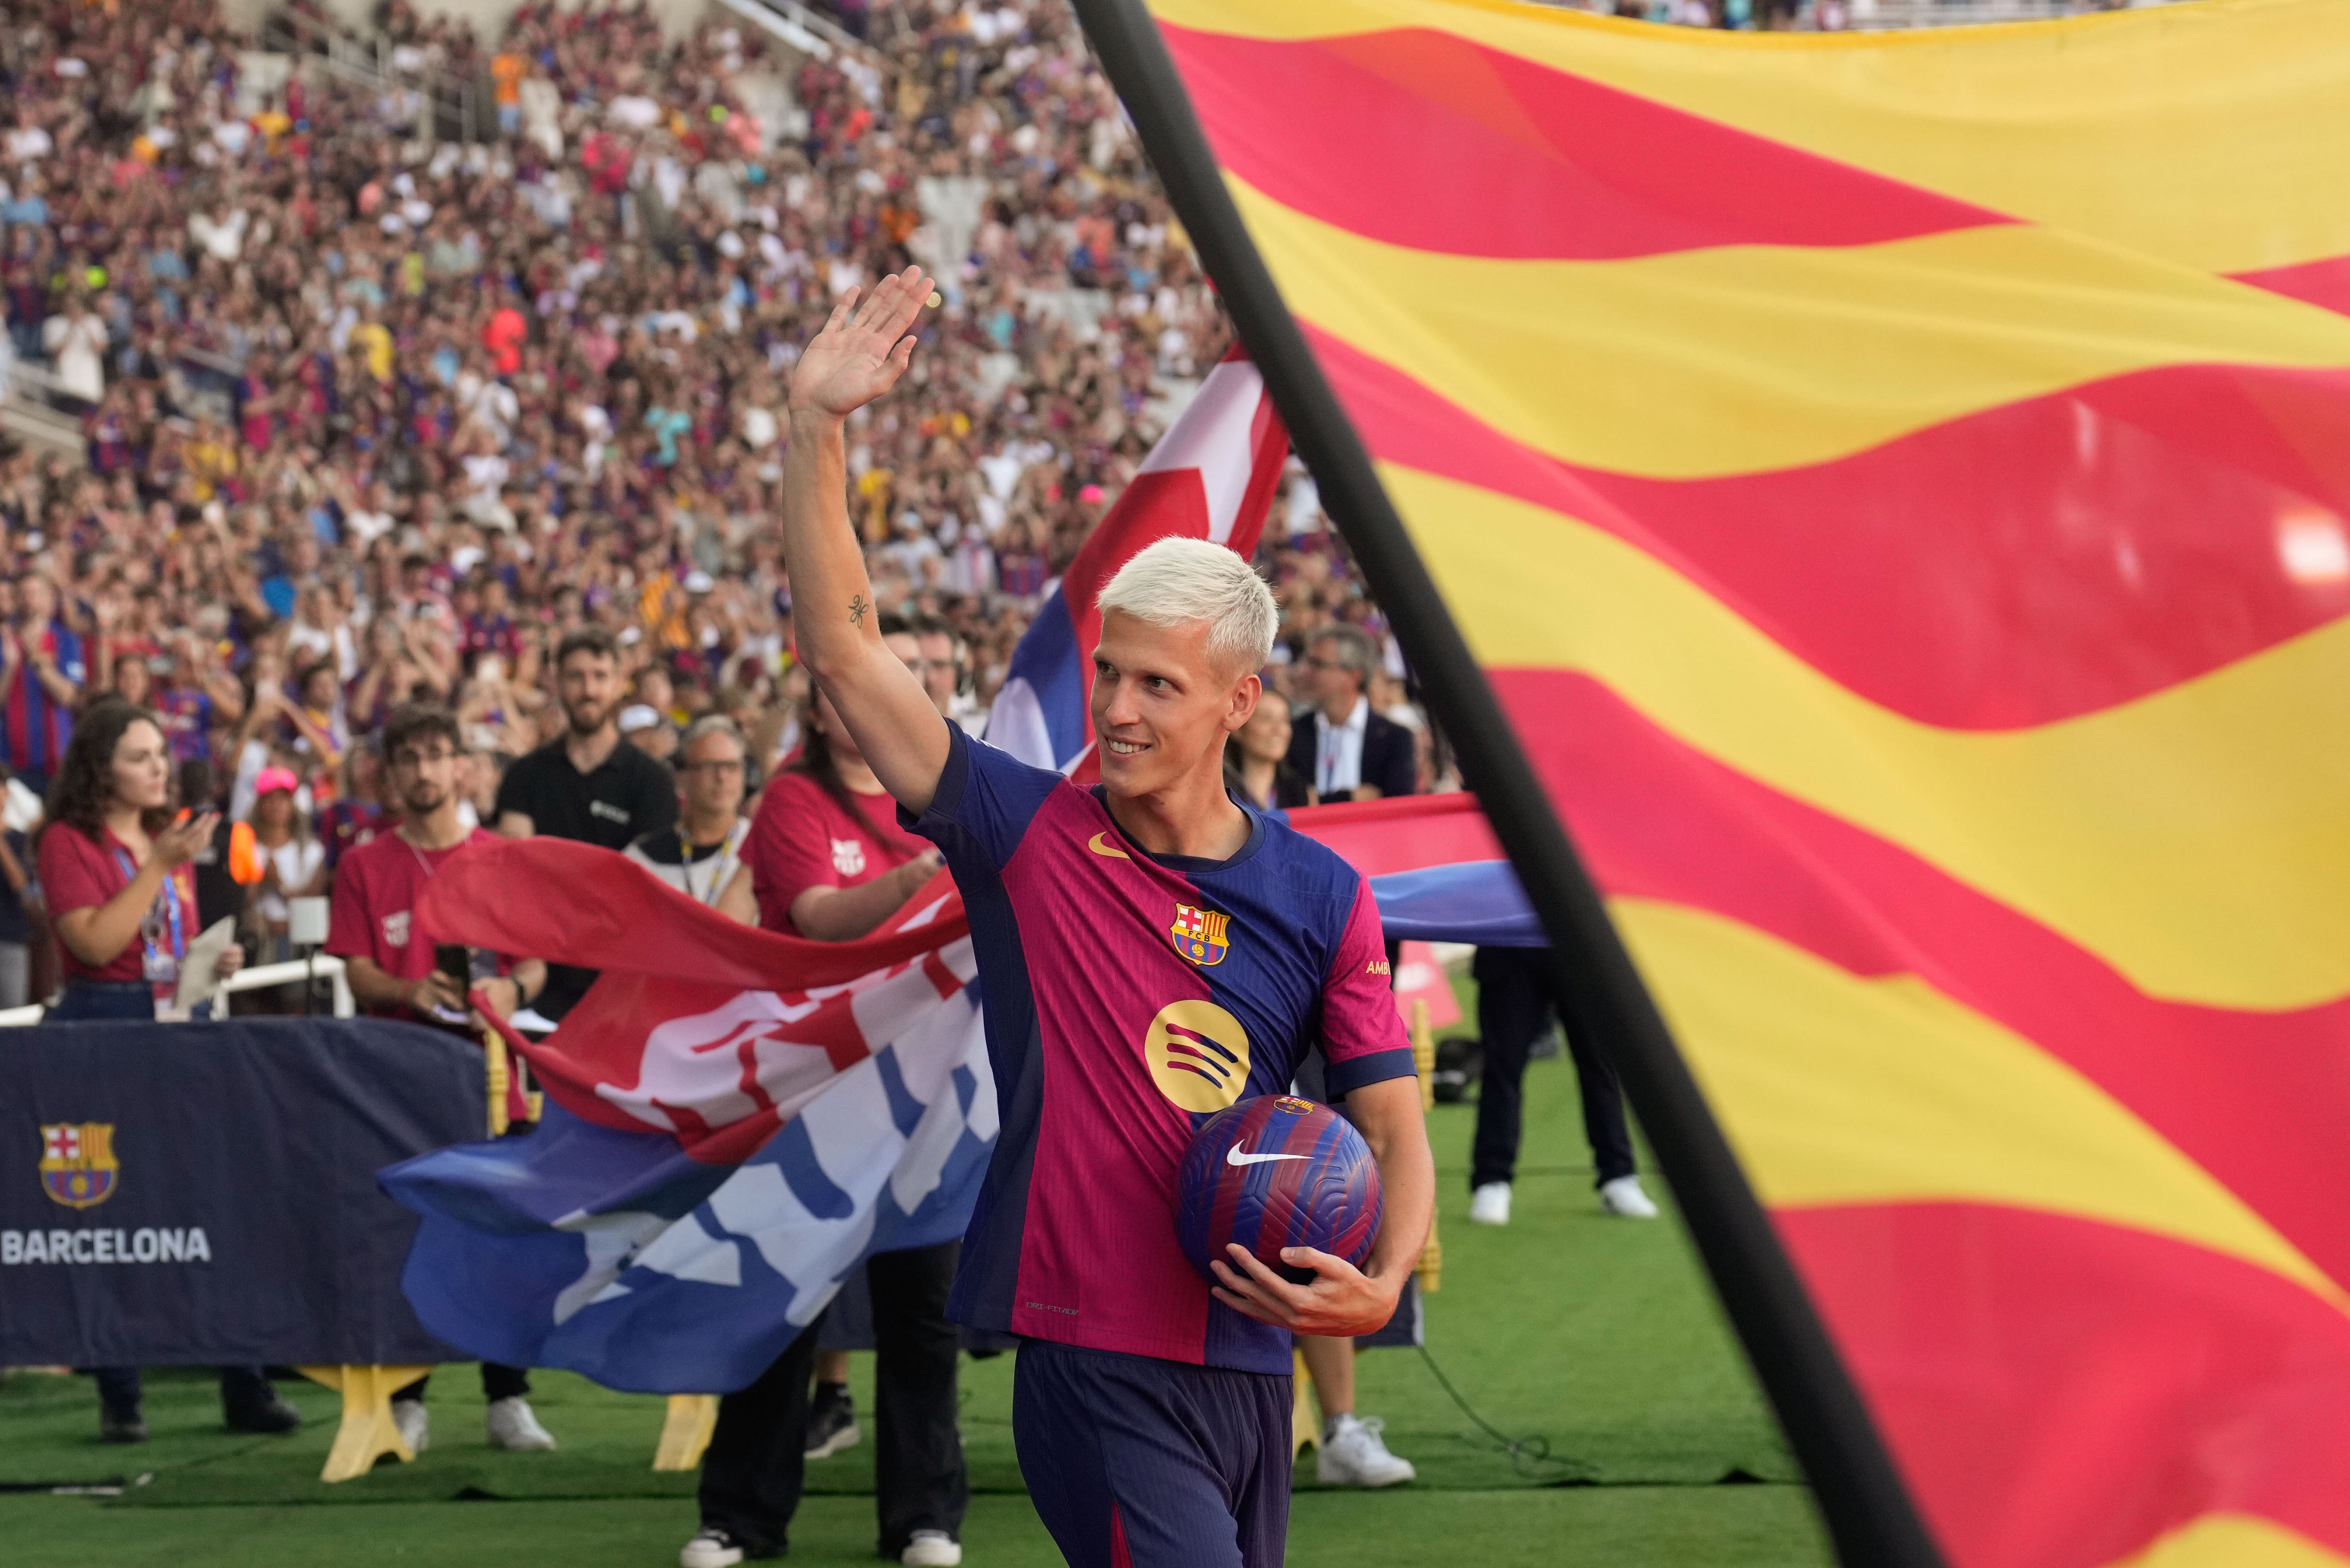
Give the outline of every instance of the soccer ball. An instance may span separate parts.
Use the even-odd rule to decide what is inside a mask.
[[[1283,1248],[1310,1246],[1359,1266],[1375,1241],[1382,1214],[1382,1189],[1374,1157],[1357,1130],[1331,1107],[1287,1095],[1251,1098],[1216,1114],[1197,1131],[1180,1167],[1176,1219],[1179,1242],[1192,1266],[1212,1282],[1211,1258],[1232,1263],[1225,1244],[1236,1241],[1293,1282],[1310,1282],[1315,1274],[1282,1263]]]

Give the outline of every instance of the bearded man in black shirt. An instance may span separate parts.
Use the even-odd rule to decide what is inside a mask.
[[[506,772],[496,798],[496,830],[505,837],[554,836],[621,850],[637,838],[674,826],[680,807],[671,769],[635,747],[622,744],[617,720],[625,688],[618,644],[608,630],[590,627],[567,633],[556,650],[557,692],[568,726],[564,737],[515,761]],[[550,963],[547,983],[535,1008],[543,1017],[558,1022],[594,980],[596,971]]]

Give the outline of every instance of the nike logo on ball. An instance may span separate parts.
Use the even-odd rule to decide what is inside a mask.
[[[1229,1166],[1243,1167],[1270,1161],[1307,1159],[1310,1156],[1300,1154],[1269,1153],[1244,1153],[1240,1146],[1235,1145],[1227,1150],[1226,1162]]]

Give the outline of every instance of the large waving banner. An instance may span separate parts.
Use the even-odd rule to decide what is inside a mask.
[[[2005,1568],[2350,1564],[2350,7],[2330,0],[2237,0],[2008,28],[1816,38],[1686,32],[1492,0],[1079,0],[1079,7],[1308,462],[1454,731],[1498,833],[1616,1054],[1737,1324],[1810,1472],[1846,1562]]]
[[[994,1083],[986,1056],[966,917],[945,873],[874,935],[855,942],[818,943],[735,925],[613,852],[541,837],[470,850],[434,877],[419,909],[419,925],[435,940],[561,958],[604,972],[552,1037],[525,1050],[550,1100],[542,1125],[528,1137],[444,1148],[385,1170],[383,1187],[423,1219],[402,1279],[407,1298],[433,1334],[485,1360],[572,1368],[618,1389],[673,1393],[736,1390],[758,1377],[869,1253],[942,1243],[963,1233],[998,1127]]]

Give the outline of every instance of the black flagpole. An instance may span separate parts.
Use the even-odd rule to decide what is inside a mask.
[[[1466,774],[1549,934],[1558,978],[1620,1077],[1664,1168],[1690,1233],[1812,1488],[1846,1568],[1944,1568],[1839,1357],[1606,912],[1599,897],[1377,476],[1369,459],[1249,238],[1155,24],[1139,0],[1074,0],[1086,32],[1128,109],[1172,203],[1222,294],[1334,522],[1340,527],[1455,742]]]

